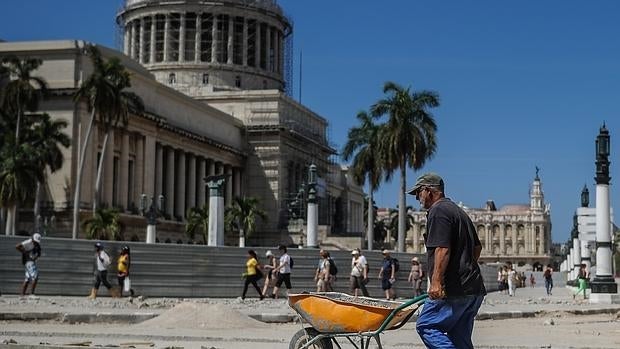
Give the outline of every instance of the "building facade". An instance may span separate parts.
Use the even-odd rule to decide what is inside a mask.
[[[469,208],[459,202],[459,206],[467,212],[476,227],[482,246],[480,261],[485,263],[502,262],[511,262],[520,266],[528,265],[534,268],[539,268],[549,262],[551,247],[551,231],[550,206],[545,203],[541,180],[537,174],[530,188],[530,205],[506,205],[498,209],[493,201],[488,201],[485,208]],[[423,235],[426,231],[426,211],[414,211],[409,213],[413,218],[413,227],[408,231],[407,244],[407,252],[420,253],[425,252],[424,239]]]
[[[269,219],[259,222],[258,230],[265,238],[264,243],[291,242],[289,201],[304,187],[310,163],[317,165],[320,182],[319,223],[327,232],[361,226],[363,219],[356,206],[364,201],[361,188],[350,181],[341,179],[342,169],[333,159],[336,152],[327,140],[328,121],[287,95],[287,40],[291,40],[292,26],[275,1],[248,1],[232,0],[209,2],[193,0],[169,2],[154,0],[127,0],[116,19],[124,34],[124,54],[99,46],[105,58],[119,57],[132,76],[132,89],[145,101],[146,115],[131,115],[127,127],[110,131],[104,162],[101,203],[121,209],[126,238],[144,240],[144,220],[138,215],[141,194],[155,198],[164,195],[164,215],[158,228],[158,241],[186,241],[183,231],[188,209],[209,204],[203,180],[208,174],[229,174],[224,190],[225,205],[229,205],[235,196],[252,196],[258,198]],[[80,41],[0,43],[0,55],[14,55],[42,58],[43,64],[35,74],[44,78],[50,85],[52,97],[43,103],[41,109],[54,117],[69,121],[68,133],[73,139],[72,146],[65,153],[65,164],[61,170],[51,175],[47,185],[44,218],[54,216],[56,236],[67,236],[70,231],[70,214],[77,170],[78,151],[84,137],[90,114],[85,103],[73,103],[72,96],[92,71],[90,60],[84,53],[87,43]],[[87,152],[80,204],[85,216],[92,207],[97,166],[105,133],[97,124]],[[332,212],[337,205],[353,209],[342,210],[343,216],[336,217]],[[22,219],[22,229],[29,229],[27,219]],[[354,222],[346,214],[356,212]]]

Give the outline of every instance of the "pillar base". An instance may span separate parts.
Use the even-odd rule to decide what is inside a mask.
[[[592,293],[603,294],[618,294],[618,286],[615,282],[614,277],[602,277],[596,276],[591,284]]]
[[[593,304],[620,304],[620,294],[600,293],[591,293],[590,296],[590,303]]]
[[[156,242],[156,225],[153,225],[149,224],[148,226],[147,224],[147,230],[146,243],[147,243],[151,244]]]

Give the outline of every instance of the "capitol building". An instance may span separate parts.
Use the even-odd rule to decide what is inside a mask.
[[[122,52],[96,45],[104,57],[118,57],[132,75],[132,90],[143,99],[146,109],[144,115],[131,115],[126,127],[110,131],[104,158],[101,204],[120,209],[125,239],[145,241],[145,219],[139,215],[140,196],[165,197],[164,214],[158,226],[158,241],[163,242],[187,242],[184,232],[187,210],[208,204],[208,193],[203,179],[208,175],[227,174],[223,197],[227,207],[236,196],[257,197],[269,219],[258,222],[255,244],[300,243],[303,239],[303,225],[292,220],[288,205],[307,181],[309,165],[316,164],[319,178],[319,236],[351,234],[359,237],[363,229],[364,192],[353,181],[347,167],[336,162],[337,150],[328,142],[328,120],[292,98],[292,23],[275,0],[170,1],[148,0],[126,0],[116,19],[123,38]],[[45,202],[42,219],[53,221],[47,233],[63,237],[71,237],[71,215],[78,168],[78,154],[90,116],[86,101],[73,102],[74,93],[92,72],[92,64],[84,49],[90,44],[79,40],[60,41],[0,42],[0,56],[12,55],[42,59],[43,63],[33,75],[45,78],[52,95],[40,105],[40,110],[70,123],[65,131],[72,139],[72,146],[65,150],[65,162],[62,169],[49,175],[45,190]],[[102,153],[104,130],[99,124],[92,134],[86,158],[80,202],[82,220],[91,214],[98,160]],[[21,207],[18,230],[31,230],[33,220],[31,208]]]

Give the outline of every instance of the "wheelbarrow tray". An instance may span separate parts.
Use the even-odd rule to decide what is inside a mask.
[[[335,292],[319,292],[315,293],[289,294],[289,305],[308,323],[320,333],[355,333],[377,331],[384,323],[393,311],[404,303],[365,297],[355,297],[347,294]],[[410,317],[411,313],[418,309],[420,305],[416,303],[399,310],[383,328],[392,329]]]

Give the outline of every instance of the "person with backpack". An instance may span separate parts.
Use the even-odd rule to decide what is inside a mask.
[[[102,282],[112,297],[119,297],[119,293],[109,282],[107,278],[107,269],[111,262],[109,255],[105,252],[103,244],[100,241],[94,244],[95,250],[95,262],[94,283],[93,287],[89,296],[87,297],[90,299],[95,299],[97,296],[98,290]]]
[[[286,246],[280,245],[278,248],[281,254],[278,267],[275,268],[274,271],[277,275],[277,281],[272,293],[271,298],[278,298],[278,292],[283,282],[287,289],[287,293],[292,287],[290,278],[291,276],[291,270],[293,267],[293,259],[288,255]]]
[[[323,292],[334,291],[331,283],[332,279],[332,275],[331,272],[333,263],[329,257],[328,251],[323,250],[319,251],[320,258],[315,273],[314,280],[316,283],[317,288],[317,292]]]
[[[550,296],[552,295],[553,284],[553,280],[552,276],[553,270],[550,264],[548,264],[543,274],[545,285],[547,295]]]
[[[390,251],[385,248],[382,252],[384,258],[382,262],[382,266],[379,272],[378,277],[381,281],[381,286],[385,293],[386,300],[394,300],[396,297],[393,286],[396,280],[396,273],[397,269],[393,259],[390,255]]]
[[[39,275],[36,261],[41,255],[41,244],[40,246],[41,236],[39,233],[35,233],[31,238],[23,241],[16,246],[16,249],[22,254],[22,263],[25,269],[25,278],[21,290],[21,296],[24,297],[26,293],[29,284],[31,284],[31,296],[35,296],[35,291],[37,284]]]

